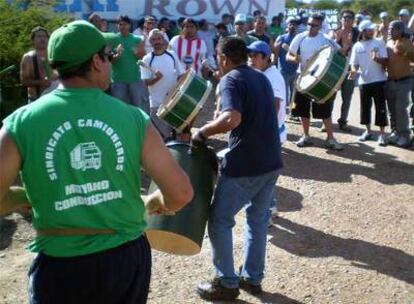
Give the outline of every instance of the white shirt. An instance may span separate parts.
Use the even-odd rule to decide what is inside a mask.
[[[207,58],[207,48],[205,43],[202,39],[198,38],[191,40],[183,38],[180,34],[171,39],[169,44],[169,48],[174,51],[177,55],[180,61],[186,69],[193,68],[198,75],[201,75],[202,61]]]
[[[279,70],[273,65],[264,71],[264,73],[269,80],[272,86],[274,97],[280,99],[280,102],[278,114],[278,124],[279,130],[280,140],[282,144],[287,141],[287,132],[285,124],[286,112],[286,88],[284,79]]]
[[[382,65],[376,62],[371,59],[371,50],[377,50],[377,56],[383,58],[388,58],[385,42],[381,39],[377,39],[373,38],[373,39],[365,41],[360,41],[355,44],[352,49],[350,60],[350,64],[354,66],[359,65],[361,72],[361,74],[358,80],[358,85],[367,84],[386,80],[386,75]]]
[[[309,37],[309,33],[310,32],[306,31],[295,36],[291,43],[289,47],[289,52],[295,55],[300,54],[301,61],[298,70],[299,74],[305,68],[307,61],[323,47],[323,46],[328,45],[336,49],[340,48],[338,44],[326,35],[319,32],[315,37]]]
[[[176,85],[177,81],[177,77],[181,75],[184,71],[183,67],[174,52],[168,50],[169,56],[166,52],[161,55],[156,55],[151,52],[151,53],[145,55],[142,60],[147,66],[156,71],[160,71],[163,75],[161,79],[154,84],[148,87],[149,91],[149,95],[150,105],[151,108],[158,107],[163,103],[165,99],[168,92]],[[154,78],[154,74],[148,69],[141,66],[140,68],[141,74],[141,78],[144,80],[149,80]]]

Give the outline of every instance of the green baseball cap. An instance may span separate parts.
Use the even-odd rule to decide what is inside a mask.
[[[105,40],[101,32],[92,24],[86,21],[78,20],[64,25],[54,31],[50,37],[48,45],[48,58],[50,63],[56,67],[59,72],[64,71],[68,69],[79,65],[87,61],[95,54],[103,48],[106,44]]]

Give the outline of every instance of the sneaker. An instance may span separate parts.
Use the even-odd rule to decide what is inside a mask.
[[[382,146],[386,146],[387,145],[387,141],[384,134],[380,134],[382,135],[379,135],[378,139],[377,143],[378,141],[378,145]]]
[[[345,132],[351,133],[352,132],[352,128],[346,123],[339,123],[339,129]]]
[[[290,121],[296,122],[300,122],[300,118],[296,116],[290,115],[289,118]]]
[[[411,146],[411,141],[409,137],[404,136],[400,136],[398,139],[398,140],[396,144],[398,147],[407,148]]]
[[[330,149],[339,151],[344,149],[343,145],[332,138],[327,140],[326,139],[325,146]]]
[[[273,221],[272,216],[270,216],[268,222],[268,226],[269,228],[273,226],[274,222]]]
[[[297,146],[300,147],[304,147],[309,146],[313,144],[309,136],[307,136],[303,135],[296,143]]]
[[[231,301],[235,299],[239,296],[240,292],[239,293],[239,288],[228,288],[223,286],[218,278],[214,278],[214,279],[208,282],[200,283],[197,287],[197,292],[202,299],[210,301]]]
[[[273,226],[274,222],[273,219],[276,218],[277,218],[277,209],[276,207],[272,207],[270,208],[271,214],[268,221],[268,227],[269,227]]]
[[[372,133],[370,133],[367,131],[365,131],[362,135],[358,137],[358,140],[362,142],[369,140],[371,140],[373,137]]]
[[[388,137],[388,142],[393,145],[396,145],[398,141],[399,137],[397,132],[393,131]]]
[[[261,285],[262,284],[256,285],[251,283],[247,280],[245,278],[241,278],[239,285],[240,289],[244,290],[245,291],[250,294],[255,295],[261,294],[263,291]]]

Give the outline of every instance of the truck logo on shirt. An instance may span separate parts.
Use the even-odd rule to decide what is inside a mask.
[[[71,165],[73,169],[85,171],[89,169],[93,169],[97,170],[101,168],[102,164],[101,157],[102,159],[102,153],[98,146],[93,142],[88,142],[86,143],[82,143],[77,145],[70,153]]]

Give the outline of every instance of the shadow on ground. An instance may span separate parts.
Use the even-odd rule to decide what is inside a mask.
[[[0,250],[3,250],[10,246],[12,242],[13,236],[15,232],[17,229],[17,225],[16,221],[7,219],[2,219],[2,223],[0,231]]]
[[[276,246],[294,255],[314,258],[336,256],[341,257],[346,260],[350,261],[352,266],[375,271],[408,283],[414,285],[414,274],[413,269],[414,261],[414,257],[401,250],[385,246],[378,245],[361,240],[355,239],[346,239],[325,233],[316,229],[298,224],[287,219],[279,217],[276,221],[275,225],[269,229],[269,233],[272,237],[269,241]]]
[[[301,210],[303,207],[302,203],[304,196],[298,192],[279,186],[278,186],[274,188],[276,189],[277,204],[277,210],[280,212],[292,212]]]
[[[236,304],[248,304],[259,303],[280,304],[303,304],[303,303],[290,298],[278,293],[270,293],[265,291],[260,294],[261,295],[255,296],[255,297],[259,300],[254,302],[250,302],[238,299],[234,301],[228,302],[230,301],[212,302],[215,304],[231,304],[229,303]]]
[[[414,185],[414,166],[400,161],[395,156],[384,153],[376,152],[374,148],[365,144],[359,143],[345,145],[345,151],[335,151],[327,150],[328,154],[334,154],[338,157],[351,159],[353,163],[344,163],[311,155],[308,148],[303,148],[302,153],[283,147],[283,155],[286,169],[282,170],[282,175],[293,177],[298,179],[313,180],[331,182],[352,182],[352,175],[360,175],[387,185],[405,184]],[[320,147],[324,149],[324,141],[318,138],[313,138],[314,147]],[[296,135],[289,137],[299,139]]]

